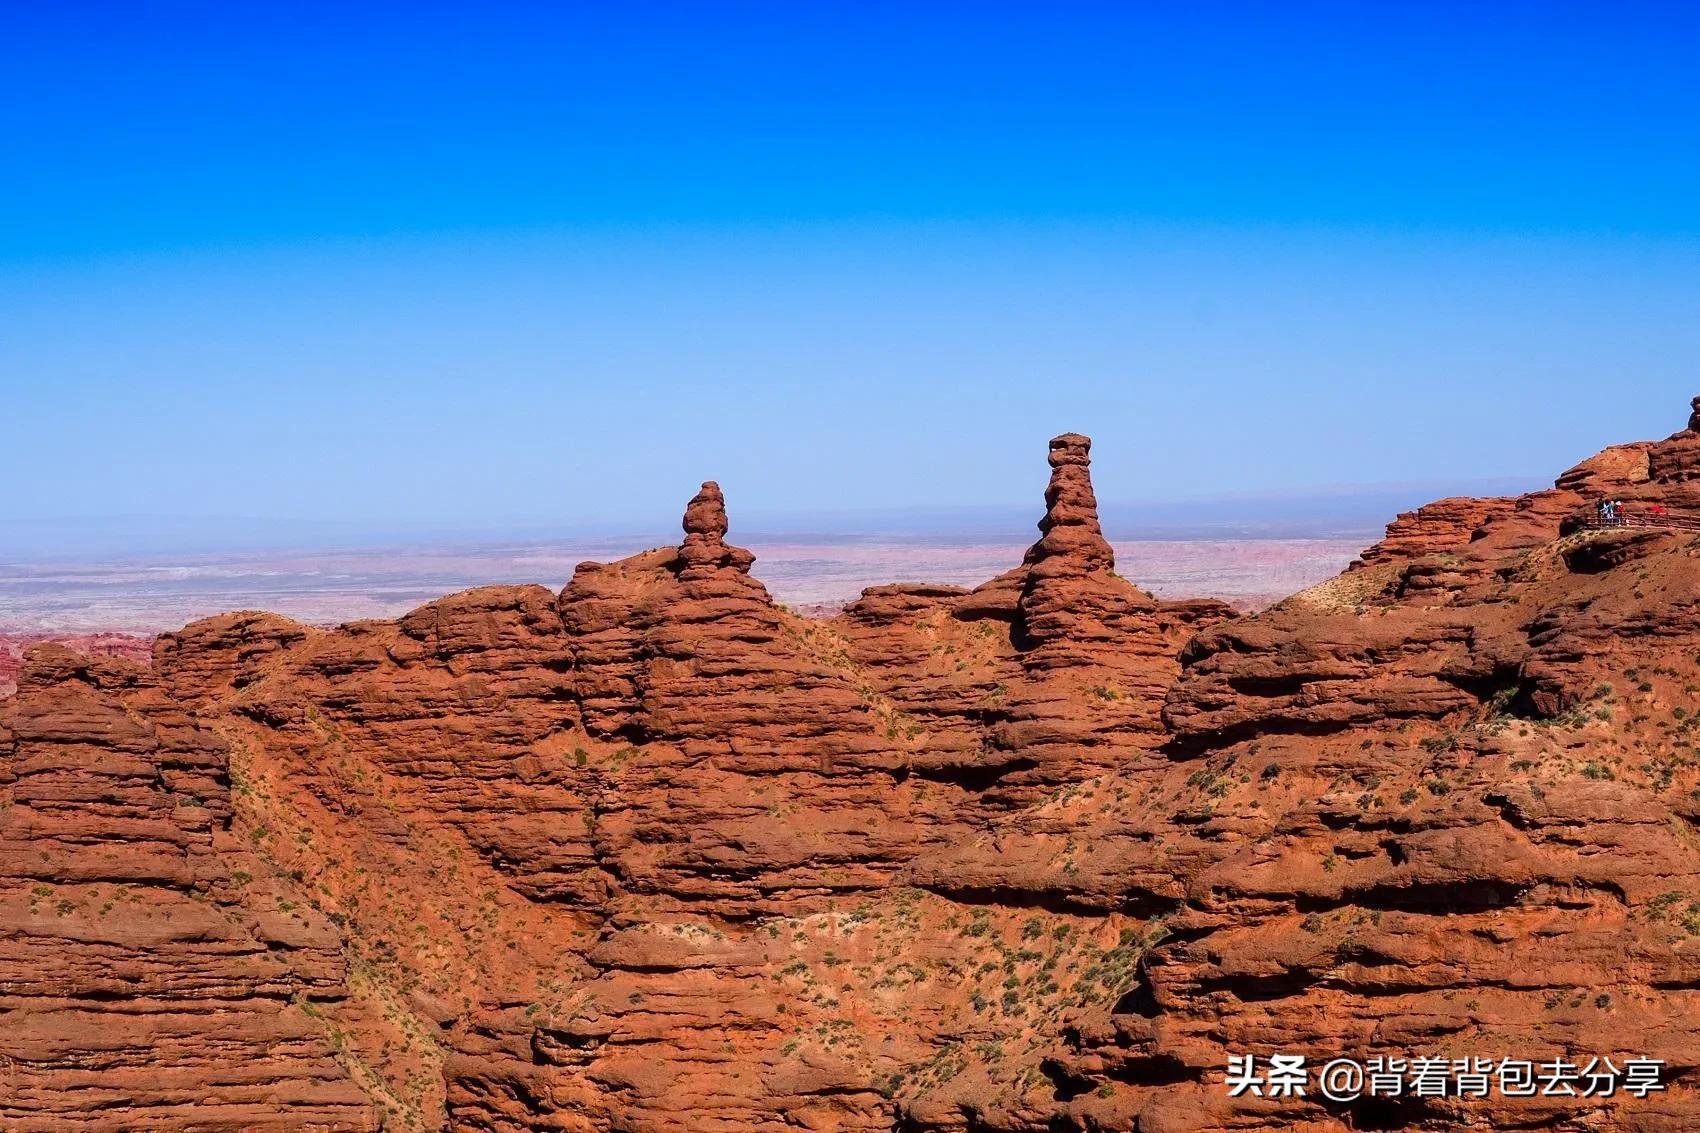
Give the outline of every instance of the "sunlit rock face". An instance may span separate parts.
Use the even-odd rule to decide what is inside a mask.
[[[496,586],[444,597],[398,619],[319,629],[251,611],[201,621],[155,642],[151,664],[35,648],[0,710],[1,1124],[9,1129],[916,1130],[1687,1129],[1700,1127],[1692,1079],[1700,1030],[1700,748],[1700,550],[1680,527],[1589,528],[1599,499],[1676,520],[1700,517],[1700,437],[1691,426],[1667,440],[1615,446],[1518,499],[1441,501],[1398,518],[1350,571],[1249,618],[1211,601],[1161,602],[1121,577],[1098,522],[1087,437],[1055,438],[1038,540],[1013,569],[974,589],[918,583],[873,587],[832,619],[807,619],[776,605],[733,543],[724,494],[708,481],[685,508],[681,545],[579,568],[563,590]],[[1662,1058],[1668,1087],[1643,1097],[1415,1097],[1354,1103],[1229,1095],[1222,1081],[1231,1055]]]

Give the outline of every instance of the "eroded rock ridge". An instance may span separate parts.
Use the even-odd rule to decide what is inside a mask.
[[[1693,423],[1667,440],[1612,447],[1522,498],[1441,501],[1398,518],[1350,571],[1249,618],[1213,601],[1161,602],[1119,576],[1099,524],[1085,436],[1056,437],[1038,539],[1017,567],[975,589],[918,584],[873,587],[833,619],[804,619],[775,604],[729,536],[724,494],[709,481],[686,507],[681,545],[578,569],[564,590],[498,586],[447,596],[401,618],[320,630],[258,612],[220,615],[158,639],[150,664],[37,647],[0,708],[0,1126],[22,1129],[622,1131],[1180,1131],[1512,1128],[1676,1131],[1700,1127],[1693,1077],[1700,1062],[1700,548],[1678,527],[1590,527],[1603,497],[1642,515],[1700,519],[1700,436]],[[1226,1095],[1229,1054],[1271,1054],[1663,1058],[1668,1088],[1644,1098],[1408,1098],[1351,1105]]]

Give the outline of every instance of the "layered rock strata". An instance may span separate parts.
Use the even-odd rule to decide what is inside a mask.
[[[1160,602],[1120,577],[1098,524],[1086,437],[1056,437],[1039,539],[1014,569],[973,590],[917,583],[872,588],[833,619],[804,619],[774,604],[730,534],[722,491],[708,482],[686,508],[681,545],[578,569],[563,591],[503,586],[450,595],[397,620],[316,630],[265,614],[226,614],[159,639],[150,668],[38,649],[0,713],[0,874],[12,888],[0,1111],[20,1128],[373,1128],[488,1130],[1208,1131],[1486,1128],[1668,1130],[1695,1128],[1700,936],[1700,553],[1681,529],[1589,529],[1599,498],[1679,519],[1700,516],[1700,432],[1667,439],[1614,447],[1517,499],[1441,501],[1399,518],[1350,571],[1249,618],[1213,602]],[[1231,1098],[1222,1083],[1230,1054],[1663,1059],[1667,1088],[1644,1097]]]
[[[378,1128],[378,1108],[335,1057],[334,1038],[318,1017],[348,998],[347,975],[336,927],[292,885],[277,882],[232,832],[228,745],[130,661],[82,658],[54,645],[34,649],[19,692],[0,702],[0,1033],[0,1124],[9,1129],[369,1130]]]

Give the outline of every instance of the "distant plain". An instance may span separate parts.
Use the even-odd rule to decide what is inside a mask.
[[[264,608],[315,625],[397,615],[443,594],[479,584],[537,583],[559,590],[580,561],[616,559],[643,549],[651,543],[603,539],[536,543],[273,552],[224,552],[187,555],[0,562],[0,630],[39,633],[118,632],[148,634],[174,629],[195,619],[228,610]],[[869,586],[902,580],[974,586],[1019,563],[1025,546],[1014,541],[895,539],[887,538],[837,541],[745,540],[758,557],[754,571],[779,601],[814,613],[833,609]],[[1120,572],[1162,597],[1211,595],[1254,609],[1339,571],[1366,543],[1352,538],[1124,540],[1117,545]]]
[[[678,540],[676,519],[646,516],[636,522],[593,524],[550,530],[425,530],[256,521],[178,523],[167,519],[13,525],[0,535],[0,634],[159,633],[228,610],[263,609],[317,625],[396,616],[444,594],[480,585],[533,583],[559,590],[583,560],[609,561]],[[1443,495],[1517,490],[1533,484],[1475,480],[1468,483],[1364,486],[1277,497],[1243,496],[1104,504],[1100,511],[1122,575],[1162,598],[1216,596],[1250,612],[1336,574],[1378,537],[1392,515]],[[778,601],[807,613],[831,613],[869,587],[898,581],[975,586],[1018,564],[1035,534],[1030,506],[756,514],[744,522],[734,506],[732,540],[757,554],[753,571]]]

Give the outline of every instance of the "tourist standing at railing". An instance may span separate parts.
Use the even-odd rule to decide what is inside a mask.
[[[1601,499],[1596,501],[1594,527],[1656,526],[1700,530],[1700,520],[1690,516],[1674,517],[1667,506],[1662,503],[1647,503],[1638,514],[1632,515],[1621,499]]]

